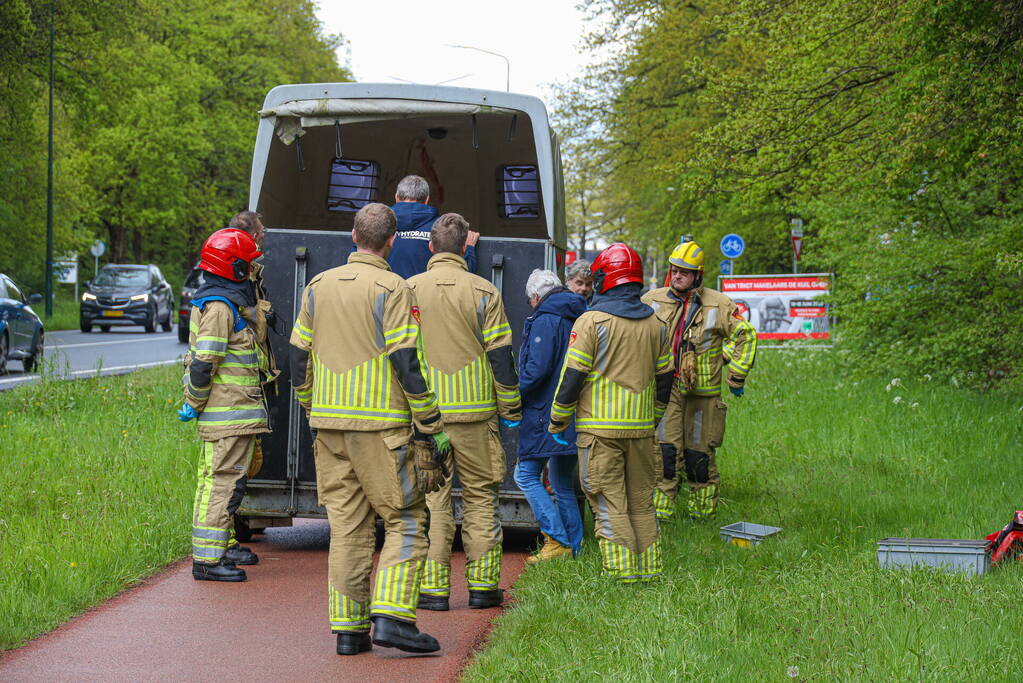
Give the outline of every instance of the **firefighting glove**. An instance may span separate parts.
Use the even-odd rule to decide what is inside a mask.
[[[177,412],[179,420],[183,422],[187,422],[198,417],[198,413],[192,406],[186,403],[183,403],[181,408]]]
[[[260,471],[263,463],[263,452],[260,440],[257,437],[255,440],[252,457],[247,473],[247,477],[252,478]]]
[[[730,392],[736,397],[742,397],[744,393],[744,387],[735,387],[729,386]]]
[[[678,376],[685,390],[692,391],[697,386],[696,352],[692,350],[687,350],[681,356],[679,363]]]
[[[677,451],[674,445],[667,443],[661,443],[660,447],[662,458],[663,474],[663,478],[669,480],[675,480],[677,472]]]
[[[424,494],[435,492],[442,487],[449,473],[445,463],[447,454],[450,450],[450,443],[445,433],[441,432],[437,435],[432,435],[426,439],[416,438],[412,440],[411,445],[413,452],[414,469],[416,476],[416,488]],[[447,446],[442,455],[437,441],[443,441]],[[440,435],[444,436],[443,439],[436,438]]]
[[[499,420],[501,425],[507,428],[519,428],[521,420],[511,420],[501,417]]]

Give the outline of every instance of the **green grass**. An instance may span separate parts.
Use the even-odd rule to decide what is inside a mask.
[[[665,579],[649,585],[625,586],[600,577],[595,543],[589,537],[580,559],[530,567],[515,585],[516,607],[499,618],[489,643],[465,674],[466,680],[752,680],[1013,679],[1021,669],[1013,653],[1023,626],[1019,599],[1023,567],[1014,562],[974,579],[938,571],[880,571],[877,566],[876,541],[887,536],[978,538],[1004,525],[1023,503],[1023,479],[1019,471],[1023,397],[1006,393],[982,396],[908,377],[886,391],[891,378],[848,380],[834,370],[832,351],[763,352],[743,400],[732,399],[724,448],[718,452],[725,494],[717,521],[697,525],[682,518],[663,526]],[[783,531],[752,551],[721,543],[717,527],[737,520],[782,526]]]
[[[45,302],[33,306],[33,310],[42,318],[45,331],[74,330],[79,328],[79,319],[80,301],[73,297],[74,290],[72,285],[57,285],[54,299],[53,316],[45,317]],[[84,290],[80,287],[80,293]]]
[[[124,376],[68,381],[50,380],[0,393],[0,650],[12,648],[98,603],[188,552],[191,498],[194,490],[197,453],[195,427],[178,423],[174,409],[180,402],[180,369],[167,367]]]

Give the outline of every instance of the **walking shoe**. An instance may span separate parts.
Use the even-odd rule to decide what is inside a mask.
[[[469,608],[482,609],[500,606],[503,601],[503,589],[496,589],[481,591],[469,590]]]
[[[392,647],[404,651],[418,653],[427,653],[434,652],[440,649],[438,641],[433,637],[419,631],[415,624],[396,620],[385,616],[374,616],[370,618],[374,625],[372,636],[372,643],[384,647]]]
[[[449,611],[449,596],[443,596],[420,593],[417,605],[417,609],[433,611]]]
[[[258,555],[253,552],[247,547],[239,545],[235,545],[228,548],[225,554],[225,559],[232,562],[237,565],[256,565],[259,561]]]
[[[354,655],[372,650],[372,644],[369,632],[337,632],[336,651],[338,655]]]
[[[535,553],[526,558],[525,562],[530,565],[533,565],[543,561],[563,557],[572,557],[572,552],[571,548],[563,545],[545,533],[541,533],[545,539],[544,545]]]
[[[242,570],[237,568],[234,563],[222,558],[218,564],[206,564],[193,561],[192,575],[194,580],[202,580],[232,582],[241,582],[246,580],[246,573]]]

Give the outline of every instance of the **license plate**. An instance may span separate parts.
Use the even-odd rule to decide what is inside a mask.
[[[103,317],[123,317],[125,311],[119,310],[103,310]]]

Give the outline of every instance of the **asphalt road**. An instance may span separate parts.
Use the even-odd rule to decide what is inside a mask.
[[[142,328],[115,328],[108,332],[83,333],[75,330],[46,332],[43,372],[51,372],[58,376],[70,379],[86,376],[120,374],[144,368],[171,364],[179,362],[187,347],[178,341],[176,329],[169,333],[146,334]],[[24,374],[20,360],[9,360],[8,365],[8,374],[0,377],[0,391],[38,379],[38,373]]]

